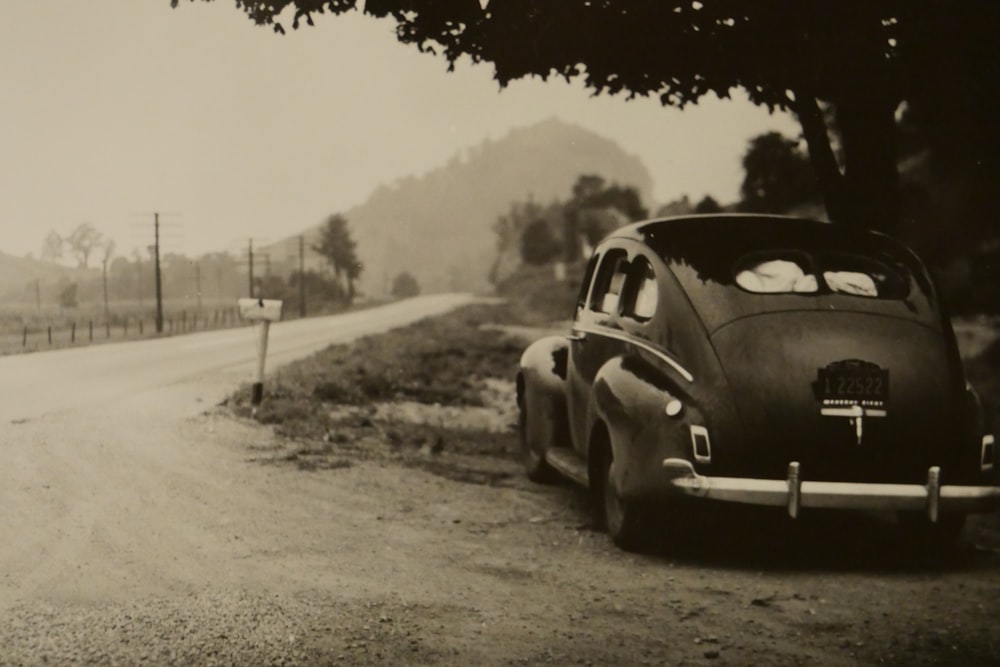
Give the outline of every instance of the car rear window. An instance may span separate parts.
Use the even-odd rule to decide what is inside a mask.
[[[737,259],[734,268],[734,283],[745,291],[758,294],[801,294],[834,293],[867,298],[900,299],[906,296],[907,282],[899,273],[887,264],[872,257],[846,253],[807,253],[799,251],[775,250],[754,252]]]

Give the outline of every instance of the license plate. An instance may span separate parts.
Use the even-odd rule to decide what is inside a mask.
[[[889,387],[889,377],[888,370],[881,369],[876,364],[854,360],[832,363],[824,368],[819,369],[816,387],[817,398],[824,401],[883,403],[888,399]]]

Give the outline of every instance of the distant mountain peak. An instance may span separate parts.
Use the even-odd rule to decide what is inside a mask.
[[[575,179],[584,174],[597,174],[610,183],[635,187],[647,204],[652,191],[652,178],[644,164],[613,141],[593,131],[553,116],[533,124],[514,128],[500,138],[458,150],[445,164],[419,175],[406,177],[376,189],[368,200],[344,213],[365,267],[360,288],[368,294],[385,294],[396,274],[406,270],[416,277],[424,291],[486,288],[489,267],[495,253],[494,223],[515,204],[531,199],[541,202],[569,199]],[[318,227],[306,232],[310,237],[318,233]],[[295,238],[278,243],[298,244]]]

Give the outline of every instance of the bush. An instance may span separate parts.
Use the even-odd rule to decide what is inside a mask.
[[[547,221],[540,218],[526,226],[521,239],[521,257],[526,264],[539,265],[549,263],[563,253],[563,246],[553,233]]]
[[[418,282],[414,276],[408,272],[405,271],[400,273],[394,278],[391,290],[392,296],[398,298],[406,298],[416,296],[420,294],[420,287]]]

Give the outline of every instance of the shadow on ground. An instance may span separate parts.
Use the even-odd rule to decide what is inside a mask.
[[[648,534],[639,552],[651,557],[700,566],[776,571],[869,571],[873,572],[926,571],[973,571],[984,568],[995,568],[1000,561],[1000,542],[993,527],[996,517],[970,517],[960,539],[948,548],[936,543],[917,543],[900,526],[893,515],[872,514],[857,512],[807,511],[794,521],[780,510],[734,505],[713,505],[702,503],[694,506],[657,510],[657,516],[648,523]],[[573,505],[583,521],[579,529],[602,532],[586,490],[573,491]]]

